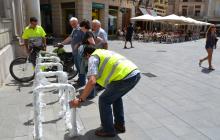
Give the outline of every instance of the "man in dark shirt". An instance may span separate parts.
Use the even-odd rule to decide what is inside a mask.
[[[73,58],[74,56],[74,62],[78,72],[79,72],[80,67],[78,55],[78,48],[80,44],[81,44],[84,37],[84,33],[81,31],[78,23],[78,19],[74,17],[72,17],[69,21],[72,28],[73,28],[72,33],[60,44],[64,44],[63,45],[71,43]]]
[[[132,37],[134,30],[133,25],[132,27],[132,23],[129,23],[129,27],[128,25],[125,38],[125,42],[124,49],[128,48],[126,47],[127,41],[129,41],[131,45],[131,48],[135,48],[132,46]]]

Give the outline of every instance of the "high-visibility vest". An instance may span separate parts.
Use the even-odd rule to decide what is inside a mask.
[[[124,79],[124,78],[137,68],[137,66],[129,60],[123,56],[117,53],[110,51],[102,49],[96,49],[92,54],[92,56],[96,56],[99,58],[100,62],[98,68],[98,74],[96,78],[97,83],[102,86],[105,87],[107,87],[105,86],[113,81],[116,81]]]

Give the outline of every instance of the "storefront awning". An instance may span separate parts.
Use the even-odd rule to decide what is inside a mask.
[[[157,14],[154,10],[150,9],[140,8],[139,9],[143,15],[144,15],[148,14],[153,16],[157,16]]]
[[[154,10],[148,9],[147,8],[147,12],[149,15],[156,16],[157,16],[157,14]]]
[[[143,15],[144,15],[148,14],[146,9],[144,8],[139,8]]]
[[[92,3],[92,8],[95,9],[104,9],[105,8],[104,4],[98,3]]]

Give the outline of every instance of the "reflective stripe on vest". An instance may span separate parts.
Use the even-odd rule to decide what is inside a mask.
[[[116,69],[116,67],[122,62],[120,61],[124,61],[127,59],[124,58],[120,59],[113,65],[113,66],[111,71],[107,77],[105,81],[104,87],[105,86],[108,84],[109,84],[110,78],[114,73]]]
[[[137,69],[137,66],[127,59],[119,54],[116,53],[111,51],[98,49],[91,55],[99,57],[100,62],[99,64],[97,78],[96,76],[97,81],[100,85],[104,87],[113,81],[121,80],[134,70]]]
[[[103,72],[106,65],[110,58],[111,57],[106,57],[104,60],[104,61],[98,73],[97,79],[98,78],[100,78]]]

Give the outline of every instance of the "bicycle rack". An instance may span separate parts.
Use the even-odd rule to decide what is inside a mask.
[[[59,69],[56,69],[59,71],[63,71],[63,65],[60,63],[37,63],[36,67],[35,68],[35,73],[37,73],[41,71],[41,67],[43,66],[47,67],[51,67],[55,66]]]
[[[60,62],[60,58],[56,56],[44,57],[40,57],[42,56],[38,57],[36,62],[39,63],[41,63],[45,61],[52,61],[52,63],[59,63]]]
[[[76,115],[76,109],[70,109],[69,105],[70,97],[70,92],[75,93],[75,89],[72,85],[68,84],[68,79],[67,75],[63,70],[63,66],[60,62],[60,58],[52,54],[40,51],[38,59],[37,57],[37,64],[35,68],[35,75],[36,73],[35,80],[34,88],[33,92],[34,98],[33,102],[34,106],[34,138],[37,140],[41,140],[43,135],[42,132],[43,132],[42,127],[42,108],[44,103],[41,102],[41,94],[49,90],[58,90],[59,92],[58,96],[59,98],[59,102],[61,103],[62,107],[62,115],[64,116],[65,120],[66,127],[69,129],[69,134],[72,138],[72,136],[76,136],[78,134],[77,130]],[[55,71],[43,72],[41,68],[44,67],[51,67],[52,69],[53,65],[57,67],[57,71]],[[47,79],[47,77],[51,77],[52,76],[56,76],[58,79],[58,83],[50,83]],[[52,62],[48,62],[44,63],[45,61],[43,60],[49,60]],[[45,57],[44,57],[40,54],[45,54]]]
[[[39,55],[41,55],[39,56],[45,55],[45,57],[56,56],[58,55],[55,53],[48,52],[44,51],[40,51]]]
[[[33,106],[34,104],[34,138],[37,140],[41,140],[43,135],[42,124],[42,112],[41,108],[40,97],[39,97],[41,92],[45,92],[49,90],[57,90],[55,89],[63,90],[64,92],[65,97],[64,100],[64,104],[63,108],[65,112],[65,122],[66,126],[69,130],[69,135],[72,137],[77,135],[78,134],[77,130],[76,115],[76,109],[70,109],[69,105],[70,97],[70,92],[72,92],[72,94],[75,90],[73,86],[69,84],[54,83],[45,86],[40,86],[36,87],[33,91],[34,98],[33,102],[34,100]]]

